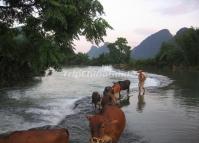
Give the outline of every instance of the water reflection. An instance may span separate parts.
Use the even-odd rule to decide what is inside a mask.
[[[143,113],[144,108],[146,104],[146,103],[144,99],[144,95],[140,95],[139,93],[138,97],[137,110],[137,111],[141,113],[142,111]]]
[[[186,108],[193,108],[194,106],[194,109],[198,108],[199,106],[199,72],[185,72],[181,71],[183,72],[177,72],[172,75],[172,78],[175,79],[175,80],[172,85],[174,86],[175,90],[175,99],[180,102],[178,104],[182,105]]]

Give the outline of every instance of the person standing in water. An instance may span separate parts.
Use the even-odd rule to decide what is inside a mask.
[[[139,94],[140,96],[143,89],[143,96],[145,93],[144,83],[146,79],[146,77],[143,71],[144,70],[139,70],[138,73],[139,73],[138,77],[139,81],[138,85],[139,89]]]

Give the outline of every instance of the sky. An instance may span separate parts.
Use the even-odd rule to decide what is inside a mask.
[[[185,27],[199,27],[199,0],[99,0],[104,7],[105,15],[103,16],[115,30],[107,30],[107,36],[103,37],[105,42],[113,42],[119,37],[124,37],[127,39],[128,43],[132,48],[138,45],[143,40],[147,37],[156,32],[162,29],[167,29],[174,35],[180,28]],[[84,37],[81,37],[79,41],[75,41],[76,52],[81,52],[85,53],[89,51],[89,50],[93,43],[88,42]]]

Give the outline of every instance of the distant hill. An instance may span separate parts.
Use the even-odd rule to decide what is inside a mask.
[[[174,46],[180,48],[178,44],[176,42],[175,38],[177,38],[177,37],[182,35],[186,32],[188,32],[186,31],[190,29],[188,28],[184,27],[180,29],[176,32],[176,33],[171,40],[167,41],[170,43],[174,45],[176,45]]]
[[[155,57],[155,56],[160,50],[161,46],[163,42],[166,42],[172,39],[173,37],[171,33],[166,29],[162,29],[164,30],[161,30],[156,33],[155,33],[148,37],[144,40],[136,47],[131,51],[131,57],[135,59],[146,59]]]
[[[109,52],[108,46],[107,48],[108,43],[104,43],[104,45],[100,47],[92,46],[90,49],[87,53],[88,57],[89,55],[89,58],[93,59],[91,58],[97,58],[102,54],[110,53]]]
[[[177,32],[175,36],[177,36],[181,35],[187,31],[188,30],[190,29],[188,28],[184,27],[179,30]]]

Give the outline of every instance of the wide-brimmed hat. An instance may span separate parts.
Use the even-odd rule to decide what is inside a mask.
[[[143,70],[138,70],[137,73],[139,73],[143,72]]]

